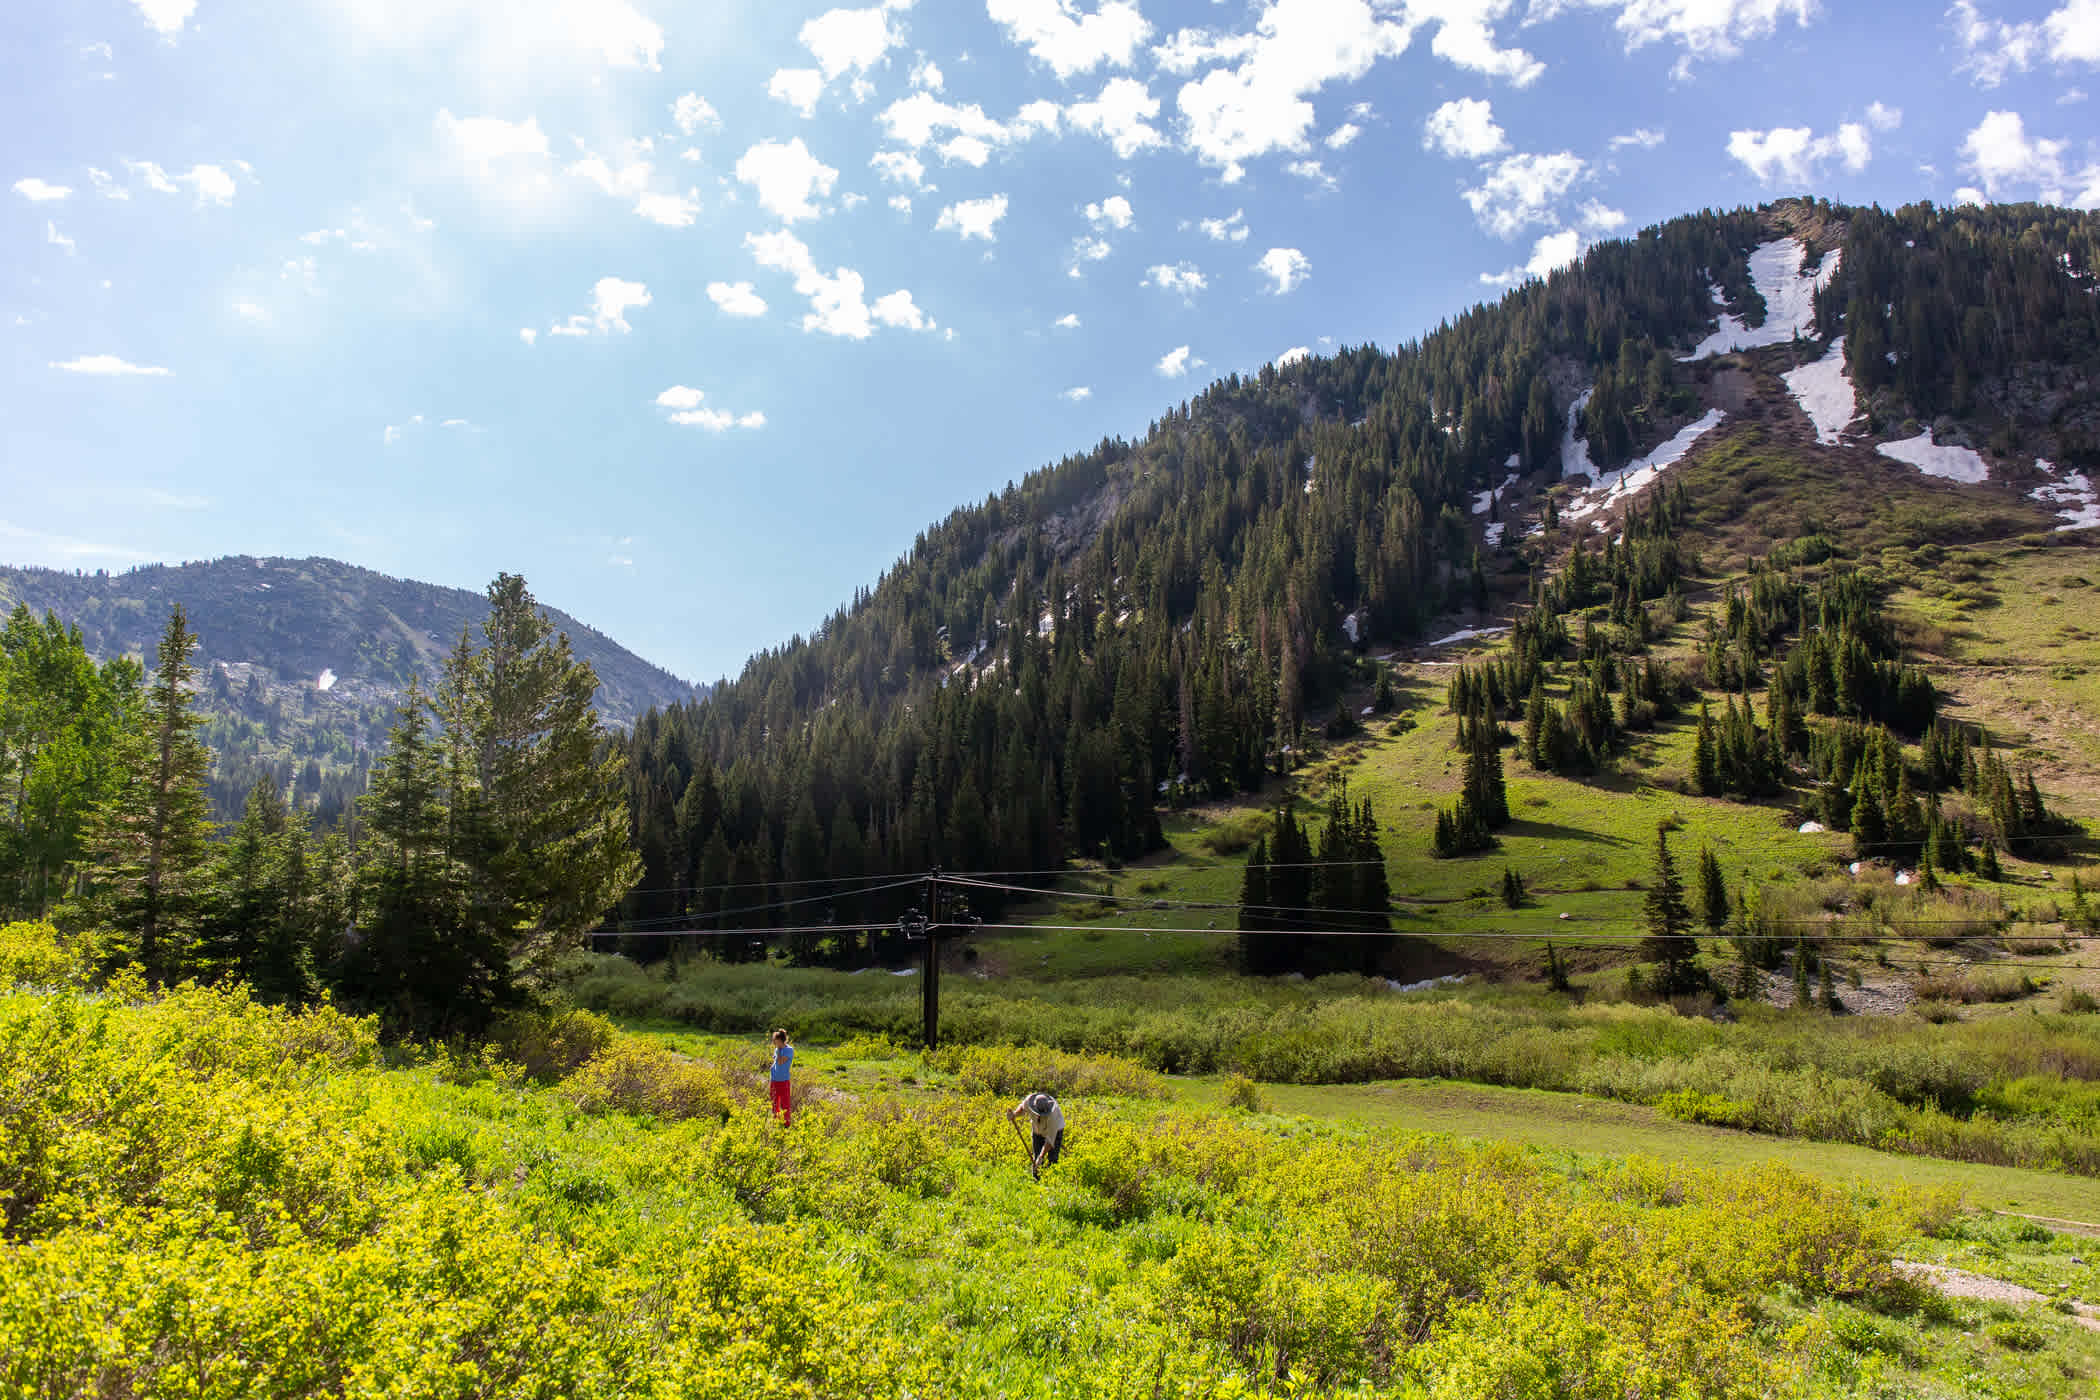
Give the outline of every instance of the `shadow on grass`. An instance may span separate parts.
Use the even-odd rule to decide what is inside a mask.
[[[1560,840],[1573,840],[1622,847],[1632,844],[1627,838],[1577,828],[1563,824],[1518,818],[1502,829],[1499,834],[1505,837],[1518,836]]]

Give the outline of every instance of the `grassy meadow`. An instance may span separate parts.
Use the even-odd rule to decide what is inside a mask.
[[[369,1021],[256,1006],[241,991],[182,988],[157,997],[122,981],[98,994],[51,988],[0,993],[0,1395],[260,1396],[1225,1397],[2001,1396],[2016,1400],[2084,1393],[2100,1378],[2100,1338],[2059,1306],[1950,1299],[1900,1272],[1897,1259],[1945,1260],[2047,1283],[2064,1304],[2092,1287],[2052,1229],[1966,1212],[1951,1190],[1837,1185],[1779,1162],[1726,1166],[1471,1142],[1393,1125],[1203,1102],[1130,1062],[1006,1047],[916,1056],[874,1037],[805,1052],[794,1127],[781,1129],[762,1107],[755,1040],[667,1043],[576,1013],[515,1019],[480,1050],[383,1051]],[[1002,1112],[1018,1085],[1059,1084],[1073,1125],[1066,1158],[1035,1182]]]

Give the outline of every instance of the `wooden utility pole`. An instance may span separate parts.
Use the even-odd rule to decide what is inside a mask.
[[[924,927],[925,957],[922,978],[922,1037],[924,1049],[931,1051],[938,1048],[939,1026],[939,995],[940,963],[939,940],[941,923],[939,871],[937,867],[926,876],[926,919]]]

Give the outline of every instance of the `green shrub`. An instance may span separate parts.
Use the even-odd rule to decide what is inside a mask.
[[[1755,1111],[1752,1105],[1692,1089],[1679,1089],[1666,1094],[1656,1101],[1655,1107],[1666,1116],[1681,1121],[1734,1128],[1747,1128],[1755,1126]]]
[[[1251,1112],[1262,1112],[1266,1107],[1261,1094],[1259,1085],[1252,1079],[1242,1074],[1232,1074],[1225,1083],[1225,1102],[1228,1107]]]
[[[25,922],[0,924],[0,989],[18,985],[33,987],[59,987],[79,981],[85,968],[78,954],[49,922]]]
[[[1995,1322],[1987,1325],[1984,1329],[1985,1335],[1998,1345],[2010,1351],[2023,1352],[2039,1351],[2046,1345],[2047,1339],[2040,1329],[2029,1323],[2015,1320]]]
[[[550,1083],[560,1080],[612,1046],[619,1033],[612,1023],[592,1012],[569,1008],[514,1013],[500,1020],[490,1033],[491,1044],[537,1082]]]
[[[720,1069],[630,1037],[619,1037],[610,1048],[585,1063],[562,1083],[562,1088],[576,1106],[586,1112],[621,1111],[670,1121],[703,1117],[728,1118],[733,1105],[731,1091]]]

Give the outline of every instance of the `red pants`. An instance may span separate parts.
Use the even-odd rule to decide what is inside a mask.
[[[784,1127],[791,1123],[792,1111],[791,1083],[787,1081],[770,1081],[770,1095],[772,1110],[781,1120]]]

